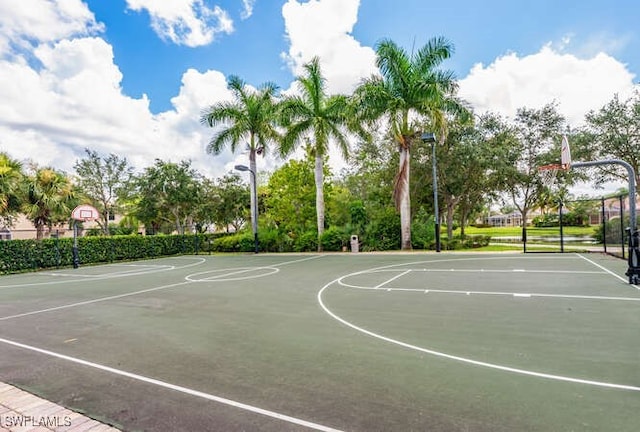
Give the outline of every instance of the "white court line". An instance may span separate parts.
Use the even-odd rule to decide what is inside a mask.
[[[423,268],[421,269],[411,269],[410,271],[433,273],[443,272],[452,273],[450,272],[467,273],[530,273],[553,274],[603,274],[608,273],[603,271],[583,271],[561,270],[556,270],[514,269],[444,269],[440,268],[428,269]],[[399,269],[387,269],[383,270],[370,271],[371,273],[388,272],[396,272],[401,270]]]
[[[110,268],[127,267],[133,267],[135,268],[100,274],[80,274],[56,272],[38,272],[38,275],[68,277],[76,277],[94,279],[101,279],[122,276],[152,273],[158,270],[170,270],[175,269],[175,266],[170,266],[166,265],[160,266],[146,266],[142,265],[136,266],[131,265],[127,266],[115,265],[109,265]],[[148,272],[140,271],[141,268],[150,270]]]
[[[621,280],[626,283],[628,283],[628,280],[620,276],[606,268],[599,264],[591,260],[580,254],[577,254],[579,257],[597,267],[601,269],[605,272]],[[636,287],[636,289],[640,289],[640,288]]]
[[[119,278],[130,276],[145,275],[153,274],[169,270],[178,270],[202,264],[207,261],[203,258],[188,257],[182,259],[193,259],[197,260],[196,262],[177,267],[173,266],[157,269],[151,269],[147,271],[121,272],[116,272],[95,276],[89,276],[89,279],[83,278],[81,274],[78,274],[78,279],[74,280],[61,280],[41,282],[7,285],[0,285],[0,290],[11,288],[25,287],[49,285],[62,284],[62,283],[67,284],[81,282],[86,282],[89,280],[103,280]],[[46,275],[46,273],[39,273],[34,273],[36,276],[40,274]],[[183,257],[174,257],[178,259]]]
[[[96,279],[104,277],[103,275],[80,274],[71,274],[52,272],[38,272],[38,275],[46,276],[59,277],[71,277],[91,279]],[[13,287],[10,285],[8,286],[1,286],[0,288]],[[64,281],[67,282],[74,282],[72,281]],[[12,285],[15,286],[21,286],[19,285]]]
[[[378,289],[391,282],[411,272],[411,270],[405,270],[405,271],[393,277],[386,281],[385,281],[378,285],[374,287],[374,289]]]
[[[292,264],[320,258],[324,257],[326,255],[316,255],[314,256],[308,257],[296,260],[288,261],[282,263],[271,265],[271,267],[275,267],[279,266]]]
[[[0,321],[23,317],[43,313],[55,311],[69,308],[91,304],[111,300],[127,297],[150,292],[162,290],[178,286],[193,283],[189,281],[183,281],[176,283],[142,290],[116,295],[104,297],[60,306],[28,312],[4,317],[0,317]]]
[[[254,279],[271,275],[279,272],[280,270],[275,267],[242,267],[244,268],[222,269],[210,270],[187,275],[185,279],[191,282],[219,282],[238,281]],[[259,274],[252,276],[251,275],[243,277],[229,277],[232,276],[252,272],[256,272],[260,270],[268,270],[270,273]],[[198,276],[208,274],[222,272],[209,277],[195,278]],[[225,271],[228,273],[221,273]]]
[[[636,386],[588,380],[544,373],[515,368],[471,359],[424,348],[384,336],[365,329],[349,322],[332,312],[324,303],[322,299],[323,292],[332,285],[338,282],[342,278],[350,275],[345,275],[325,285],[317,294],[317,300],[322,309],[331,317],[344,325],[364,334],[389,343],[420,352],[443,358],[473,365],[524,375],[547,379],[574,383],[621,390],[640,391],[640,387]]]
[[[394,288],[385,288],[386,291],[391,292],[397,291],[402,292],[429,293],[455,294],[474,295],[506,296],[519,297],[561,298],[574,299],[601,300],[624,301],[640,301],[640,297],[625,297],[603,296],[576,295],[568,294],[527,293],[520,293],[496,291],[477,291],[455,290],[451,290],[424,288],[406,288],[396,287]],[[340,278],[337,283],[343,287],[364,290],[378,290],[379,287],[363,286],[348,284]],[[601,272],[597,274],[605,274]]]
[[[0,321],[1,321],[44,313],[56,311],[69,308],[91,304],[111,300],[162,290],[169,288],[186,284],[195,283],[195,281],[188,280],[172,284],[137,291],[99,298],[75,303],[28,312],[2,317],[0,317]],[[280,264],[278,265],[284,265],[316,258],[321,257],[322,256],[314,256],[314,257],[291,261]],[[200,258],[202,261],[179,267],[175,268],[180,269],[207,262],[204,259]]]
[[[169,383],[156,379],[121,370],[107,366],[73,357],[68,356],[6,339],[0,337],[0,342],[16,347],[36,352],[99,370],[132,379],[208,400],[223,404],[254,413],[277,419],[286,422],[325,432],[340,432],[340,430],[275,412],[214,395]]]

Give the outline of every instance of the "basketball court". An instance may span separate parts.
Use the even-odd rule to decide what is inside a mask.
[[[636,431],[639,425],[637,409],[640,398],[640,349],[637,342],[640,325],[640,290],[626,280],[626,261],[598,254],[453,254],[398,253],[394,254],[252,255],[186,256],[4,276],[0,278],[0,380],[124,430],[342,430],[347,431],[402,430],[456,431],[595,430]]]

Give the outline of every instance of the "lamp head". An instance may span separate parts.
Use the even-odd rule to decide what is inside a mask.
[[[421,140],[425,143],[429,143],[436,142],[436,137],[435,133],[431,132],[426,132],[421,134]]]

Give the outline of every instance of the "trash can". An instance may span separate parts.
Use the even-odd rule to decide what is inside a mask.
[[[352,253],[356,253],[359,252],[359,240],[357,235],[352,235],[350,239],[351,251]]]

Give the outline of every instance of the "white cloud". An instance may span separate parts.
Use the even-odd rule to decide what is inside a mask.
[[[500,57],[487,67],[477,63],[460,83],[460,95],[472,104],[479,113],[489,110],[510,117],[514,116],[517,109],[522,107],[537,108],[555,100],[558,104],[558,110],[565,116],[572,127],[577,127],[584,123],[584,117],[587,112],[600,109],[617,93],[623,98],[630,96],[635,87],[633,81],[635,76],[619,61],[607,54],[599,52],[586,58],[580,58],[572,54],[558,52],[566,49],[571,41],[566,39],[554,49],[549,45],[542,48],[538,53],[522,56],[512,53]],[[572,188],[571,192],[577,196],[585,194],[594,196],[617,190],[621,185],[617,183],[607,183],[602,191],[595,192],[592,185],[580,184]]]
[[[82,0],[21,0],[19,1],[0,1],[0,53],[3,53],[2,57],[13,54],[12,46],[22,49],[27,49],[33,45],[44,42],[50,42],[76,35],[88,35],[103,31],[103,25],[96,22],[95,17]]]
[[[561,54],[549,46],[545,46],[538,53],[522,56],[512,53],[499,57],[490,65],[476,64],[465,78],[460,81],[460,95],[468,101],[480,112],[490,110],[508,116],[513,116],[519,107],[537,108],[556,100],[560,112],[565,115],[572,126],[577,126],[583,122],[584,116],[589,110],[598,109],[611,100],[614,94],[629,95],[634,87],[633,81],[634,75],[628,71],[625,65],[609,55],[601,52],[589,58],[583,59],[571,54]]]
[[[243,5],[243,9],[241,13],[241,19],[247,19],[252,16],[255,3],[256,0],[242,0]]]
[[[218,72],[200,73],[192,69],[185,72],[179,94],[172,99],[173,109],[156,115],[150,113],[148,97],[132,98],[123,94],[121,86],[122,74],[113,61],[113,48],[100,38],[79,38],[41,46],[33,53],[42,63],[41,70],[35,70],[25,62],[0,61],[0,81],[13,82],[11,86],[0,86],[0,98],[4,103],[0,105],[0,149],[21,160],[32,160],[42,165],[50,165],[72,173],[75,160],[84,157],[84,148],[91,148],[101,154],[115,153],[125,156],[138,170],[151,165],[156,158],[175,161],[190,159],[201,172],[212,177],[221,175],[228,169],[225,165],[234,157],[229,154],[216,158],[205,154],[205,147],[212,131],[201,125],[199,119],[202,109],[212,103],[230,97],[224,76]]]
[[[207,155],[204,148],[215,131],[199,124],[201,111],[213,103],[231,98],[225,77],[217,71],[200,72],[190,69],[184,72],[179,92],[171,101],[173,109],[157,114],[150,113],[148,97],[132,98],[122,91],[122,73],[115,63],[112,47],[100,37],[89,37],[102,28],[81,0],[22,0],[8,7],[6,2],[0,2],[0,51],[6,54],[0,58],[0,82],[11,83],[0,88],[0,149],[19,159],[32,159],[43,165],[49,165],[72,172],[75,161],[84,156],[84,148],[88,147],[105,155],[112,152],[126,156],[138,170],[153,164],[155,158],[175,161],[191,159],[194,167],[210,177],[222,176],[238,163],[247,164],[247,154],[241,151],[233,155],[228,149],[218,156]],[[603,53],[582,59],[544,46],[538,53],[524,56],[508,53],[487,66],[476,65],[461,82],[461,94],[480,110],[490,109],[510,116],[521,106],[539,106],[552,100],[558,101],[560,109],[574,125],[589,109],[596,109],[608,102],[615,92],[624,94],[633,87],[633,76],[619,61]],[[350,32],[357,21],[358,0],[311,0],[307,2],[289,0],[282,9],[290,47],[286,56],[293,71],[300,74],[302,65],[316,55],[320,56],[330,92],[349,93],[360,80],[376,71],[374,50],[355,41]],[[181,2],[128,0],[131,8],[155,7],[154,13],[169,23],[179,4],[188,6],[184,16],[192,15],[196,1]],[[279,161],[270,156],[259,160],[259,171],[273,169]],[[345,162],[332,150],[330,161],[336,174]]]
[[[226,11],[218,6],[210,8],[201,0],[126,0],[129,9],[135,11],[146,10],[150,16],[153,29],[161,38],[169,40],[176,44],[194,47],[206,45],[212,42],[219,33],[233,33],[233,22]]]
[[[375,65],[375,51],[370,47],[362,46],[351,34],[358,17],[359,0],[311,0],[307,2],[288,0],[283,7],[282,12],[285,22],[286,34],[290,44],[288,52],[281,55],[295,76],[303,74],[303,65],[308,62],[315,56],[319,57],[323,75],[327,81],[327,91],[331,94],[350,94],[363,79],[378,71]],[[329,162],[335,174],[347,166],[336,146],[331,146]],[[304,157],[301,149],[293,156],[297,158]],[[296,91],[294,86],[286,92]]]
[[[372,48],[363,46],[350,34],[357,20],[357,16],[360,0],[311,0],[305,3],[294,0],[289,0],[283,7],[282,11],[290,47],[287,53],[282,53],[294,75],[302,74],[302,65],[316,56],[320,57],[323,74],[327,79],[328,91],[332,93],[350,93],[361,80],[375,72],[375,53]]]

